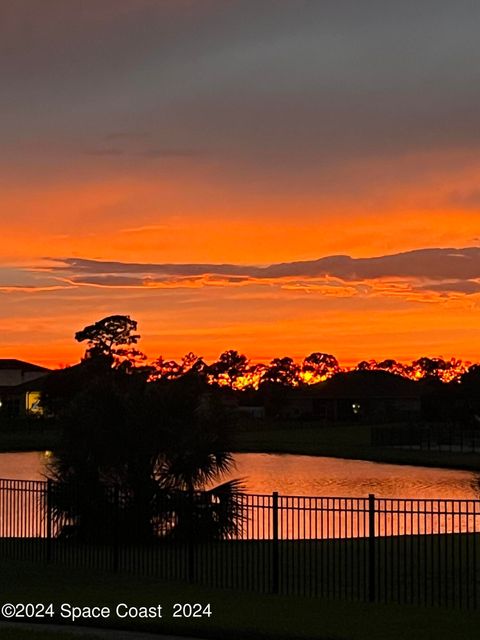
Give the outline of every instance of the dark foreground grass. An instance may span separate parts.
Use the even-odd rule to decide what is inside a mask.
[[[270,424],[265,422],[261,422],[234,434],[233,451],[240,453],[283,453],[357,459],[396,464],[475,470],[480,470],[480,454],[464,452],[446,452],[409,450],[375,446],[370,445],[371,427],[367,425],[345,425],[325,426],[320,423],[307,425],[298,422]]]
[[[79,635],[60,631],[42,631],[10,628],[2,629],[0,631],[1,640],[24,640],[28,637],[28,640],[78,640]],[[100,637],[93,634],[86,634],[82,636],[82,640],[98,640]]]
[[[159,620],[120,619],[113,615],[101,623],[107,627],[179,634],[216,639],[242,640],[247,637],[257,640],[270,638],[304,640],[308,639],[395,640],[410,636],[416,640],[439,640],[456,637],[468,640],[478,638],[480,616],[478,612],[449,609],[336,601],[318,598],[274,596],[225,589],[221,590],[173,582],[160,581],[152,577],[142,577],[32,563],[23,561],[3,561],[1,565],[1,599],[8,602],[53,603],[57,611],[63,602],[78,606],[108,605],[114,613],[116,605],[123,602],[129,605],[146,606],[163,605],[163,617]],[[211,604],[212,615],[201,619],[171,618],[172,608],[175,602]],[[100,626],[96,621],[84,620],[84,624]],[[62,621],[71,624],[71,619]]]
[[[6,558],[34,562],[41,562],[79,569],[90,569],[151,577],[158,580],[192,582],[217,588],[236,589],[258,593],[277,593],[288,596],[325,597],[355,601],[368,601],[373,595],[378,602],[436,606],[480,607],[480,534],[450,534],[446,535],[411,535],[375,537],[372,548],[369,538],[280,541],[276,543],[270,540],[228,541],[189,545],[166,543],[138,546],[83,544],[69,540],[21,539],[0,539],[0,553]]]
[[[20,430],[16,429],[11,431],[0,430],[0,452],[42,451],[47,450],[52,450],[58,447],[60,440],[60,431],[55,429],[28,428],[30,429]]]

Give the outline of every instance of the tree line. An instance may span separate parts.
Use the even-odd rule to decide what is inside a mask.
[[[77,332],[75,336],[77,341],[87,342],[86,359],[103,357],[114,367],[144,375],[150,380],[176,380],[187,374],[194,374],[211,384],[236,389],[256,389],[263,384],[276,384],[295,387],[317,383],[329,378],[338,373],[353,370],[381,370],[415,380],[436,380],[444,382],[455,382],[471,370],[475,371],[478,366],[455,358],[448,360],[423,356],[407,364],[391,359],[362,361],[352,367],[342,367],[334,355],[315,351],[299,362],[287,356],[272,359],[268,364],[254,363],[245,355],[233,349],[224,351],[217,360],[209,364],[202,357],[190,352],[178,361],[165,359],[161,357],[149,362],[147,357],[137,346],[140,336],[137,332],[137,322],[128,316],[109,316]]]

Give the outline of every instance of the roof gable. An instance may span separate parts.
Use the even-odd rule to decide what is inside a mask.
[[[312,386],[309,391],[316,397],[345,399],[368,398],[413,398],[421,396],[421,390],[418,383],[398,375],[383,371],[352,371],[337,374],[324,382]]]
[[[0,370],[16,370],[28,372],[46,372],[51,371],[44,367],[24,361],[16,359],[0,359]]]

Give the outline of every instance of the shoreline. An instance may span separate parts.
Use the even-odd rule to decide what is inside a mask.
[[[271,448],[270,449],[260,448],[233,447],[231,453],[238,454],[289,455],[322,458],[332,458],[342,460],[352,460],[377,464],[385,464],[399,466],[408,466],[416,468],[425,468],[443,470],[451,470],[477,472],[480,474],[480,455],[477,455],[478,461],[474,462],[467,460],[463,462],[457,460],[453,461],[441,461],[435,458],[416,460],[409,458],[400,459],[394,455],[389,455],[390,452],[382,452],[377,455],[371,454],[367,456],[365,453],[346,452],[319,451],[314,453],[310,451],[299,448],[293,448],[288,450]],[[0,446],[0,454],[41,453],[47,449],[46,447],[38,448],[12,448],[6,449]]]
[[[260,428],[242,431],[235,434],[232,450],[235,453],[287,453],[295,455],[303,455],[367,461],[371,462],[408,466],[471,471],[480,473],[480,453],[401,449],[371,445],[371,427],[367,425],[332,426],[326,427],[312,424],[301,428],[294,424],[288,424],[280,428],[267,428],[263,425],[259,425]]]
[[[289,426],[281,429],[261,428],[255,430],[241,431],[234,434],[231,449],[232,453],[288,454],[315,457],[325,457],[396,465],[480,472],[480,453],[397,449],[370,445],[370,426],[323,427],[313,426],[302,428]],[[37,452],[56,449],[60,442],[60,435],[58,431],[51,430],[42,432],[0,433],[0,453],[14,453]]]

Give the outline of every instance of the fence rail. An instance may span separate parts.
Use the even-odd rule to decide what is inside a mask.
[[[160,494],[147,501],[115,487],[106,487],[100,499],[78,487],[67,488],[49,481],[0,480],[0,555],[5,557],[156,576],[160,579],[188,580],[215,587],[244,589],[262,592],[369,601],[469,608],[479,608],[480,548],[480,500],[409,499],[366,497],[316,497],[245,494],[224,496],[210,492]]]

